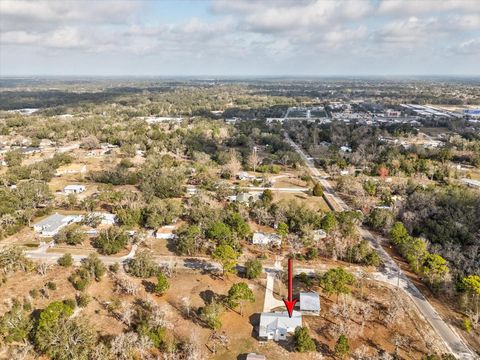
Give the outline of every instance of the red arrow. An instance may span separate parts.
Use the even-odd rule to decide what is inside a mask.
[[[290,257],[288,260],[288,300],[283,299],[284,302],[288,312],[290,319],[292,316],[293,309],[298,299],[293,299],[292,288],[292,260]]]

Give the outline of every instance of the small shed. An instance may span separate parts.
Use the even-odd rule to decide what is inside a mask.
[[[86,191],[86,186],[84,185],[67,185],[64,189],[64,193],[67,194],[78,194]]]
[[[300,295],[300,310],[303,315],[308,315],[319,316],[320,314],[320,297],[318,293],[314,292],[301,292]]]
[[[247,354],[246,360],[266,360],[266,357],[264,355],[260,355],[255,353],[251,353]]]

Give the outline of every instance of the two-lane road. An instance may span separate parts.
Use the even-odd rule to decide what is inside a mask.
[[[460,360],[469,360],[480,359],[469,348],[458,334],[445,322],[411,280],[407,277],[381,245],[378,239],[370,232],[362,227],[358,227],[361,236],[368,241],[377,252],[383,261],[384,267],[381,272],[387,281],[395,285],[398,284],[400,289],[407,293],[416,305],[420,312],[443,340],[447,348]],[[327,179],[323,178],[314,163],[296,143],[285,132],[285,139],[295,150],[299,154],[306,164],[314,178],[323,186],[325,193],[332,197],[342,210],[351,210],[342,199],[337,196],[333,188]]]

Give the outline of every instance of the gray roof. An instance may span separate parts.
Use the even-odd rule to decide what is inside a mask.
[[[78,215],[68,215],[66,216],[57,213],[52,215],[47,218],[42,220],[33,226],[43,229],[41,230],[49,232],[57,230],[62,227],[74,221],[78,220]]]
[[[266,357],[263,355],[261,355],[253,353],[248,353],[250,354],[247,354],[246,360],[266,360]]]
[[[320,311],[320,298],[318,293],[314,292],[301,292],[300,295],[300,310],[311,311]]]
[[[287,330],[290,329],[294,330],[297,326],[302,326],[302,317],[301,313],[297,311],[293,311],[291,319],[286,311],[284,312],[280,312],[266,313],[268,312],[261,313],[260,319],[260,323],[259,332],[260,337],[266,337],[269,331],[274,331],[277,329],[283,329]]]

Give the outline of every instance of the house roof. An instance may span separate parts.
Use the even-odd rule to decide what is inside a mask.
[[[276,243],[281,242],[281,238],[277,234],[260,232],[256,232],[253,234],[252,241],[253,243],[258,242],[266,242],[264,241],[270,242],[274,242]]]
[[[314,292],[301,292],[300,295],[300,308],[301,310],[312,311],[320,311],[320,298],[318,293]]]
[[[250,354],[247,354],[246,360],[266,360],[266,357],[263,355],[261,355],[253,353],[248,353]]]
[[[40,227],[44,231],[54,231],[65,225],[78,220],[80,216],[76,215],[62,215],[57,213],[52,215],[47,218],[42,220],[34,225],[36,227]]]
[[[71,184],[73,185],[68,185],[63,189],[68,190],[82,189],[85,188],[85,185],[77,185]]]
[[[261,313],[260,320],[259,335],[262,337],[266,337],[269,332],[274,331],[278,329],[282,329],[286,330],[290,329],[294,329],[299,326],[302,326],[302,317],[301,313],[297,311],[293,311],[291,319],[287,313],[289,312],[285,312]]]

